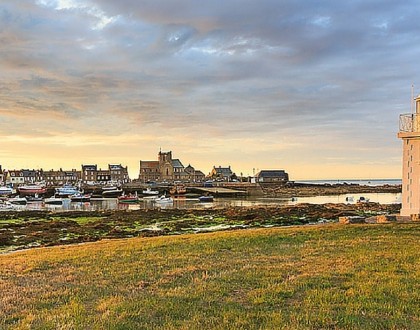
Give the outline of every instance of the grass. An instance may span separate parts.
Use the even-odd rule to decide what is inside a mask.
[[[420,328],[420,251],[418,244],[420,237],[420,223],[398,224],[380,225],[356,225],[346,226],[335,224],[286,228],[252,229],[204,234],[113,240],[77,245],[28,250],[0,256],[0,329],[416,329]]]

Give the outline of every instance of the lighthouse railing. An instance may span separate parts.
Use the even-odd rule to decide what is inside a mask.
[[[420,116],[417,114],[412,113],[408,114],[401,114],[399,120],[399,131],[402,132],[420,132]]]

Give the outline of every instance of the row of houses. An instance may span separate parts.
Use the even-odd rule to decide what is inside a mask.
[[[130,182],[127,165],[126,168],[120,164],[110,164],[104,169],[92,164],[81,165],[81,170],[74,169],[70,170],[50,170],[48,171],[31,169],[11,170],[2,170],[0,164],[0,184],[10,184],[14,186],[38,182],[44,182],[48,186],[53,186],[62,185],[66,183],[76,184],[80,183],[91,184],[101,184],[112,182],[123,184]],[[206,180],[223,181],[241,181],[230,167],[214,166],[209,174],[205,175],[202,171],[196,169],[190,164],[185,167],[179,158],[172,158],[172,151],[165,152],[159,151],[157,160],[141,160],[139,175],[137,181],[143,183],[160,182],[175,183],[173,182],[193,183],[202,182]],[[283,170],[263,170],[256,174],[252,181],[256,183],[273,183],[280,184],[288,182],[289,178],[287,173]]]
[[[82,165],[80,170],[75,169],[69,170],[64,170],[60,168],[59,170],[37,170],[33,169],[9,170],[3,170],[0,164],[0,184],[2,183],[8,185],[17,186],[25,184],[29,184],[39,182],[44,182],[48,186],[59,186],[67,183],[71,184],[86,183],[106,183],[111,181],[122,184],[130,182],[130,179],[128,173],[128,168],[123,166],[120,164],[109,164],[107,169],[98,169],[98,165]]]

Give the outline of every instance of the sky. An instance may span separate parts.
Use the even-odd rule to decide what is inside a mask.
[[[417,0],[397,1],[381,0],[327,1],[275,0],[220,0],[204,1],[182,0],[0,0],[0,164],[5,169],[37,168],[50,169],[80,169],[82,164],[96,164],[102,168],[115,163],[128,167],[131,178],[138,177],[140,160],[157,160],[158,150],[169,151],[186,166],[190,164],[206,174],[215,166],[230,166],[236,174],[249,175],[263,169],[285,169],[292,180],[314,179],[401,178],[402,142],[397,138],[399,114],[411,112],[411,95],[420,93],[420,22],[418,15],[420,4]]]

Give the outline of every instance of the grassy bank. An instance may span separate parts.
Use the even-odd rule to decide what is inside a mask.
[[[420,248],[420,223],[377,225],[329,225],[231,231],[207,234],[112,240],[77,245],[28,250],[0,256],[0,329],[334,329],[420,329]]]

